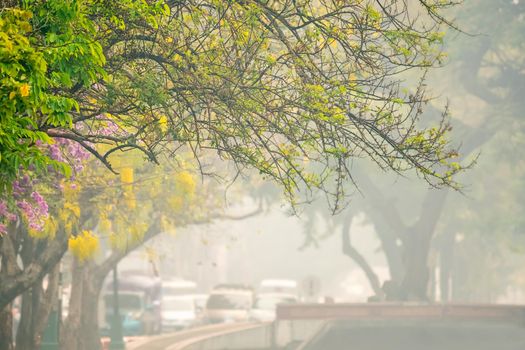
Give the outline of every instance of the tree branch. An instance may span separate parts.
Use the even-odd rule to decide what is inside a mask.
[[[359,252],[351,243],[350,236],[351,224],[353,220],[353,215],[349,215],[344,222],[341,232],[342,236],[342,249],[344,254],[352,259],[361,269],[365,274],[374,293],[382,299],[384,294],[381,288],[380,282],[378,277],[366,260]]]

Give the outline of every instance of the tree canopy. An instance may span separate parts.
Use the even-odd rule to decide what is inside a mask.
[[[149,160],[157,161],[160,154],[175,154],[182,149],[191,151],[203,174],[216,172],[199,161],[205,149],[216,152],[219,157],[233,162],[239,171],[251,168],[278,182],[291,200],[298,189],[321,189],[332,197],[335,210],[339,208],[345,180],[351,179],[350,161],[360,157],[372,158],[380,168],[398,171],[413,169],[434,185],[454,185],[452,175],[462,168],[454,159],[457,155],[445,138],[448,127],[445,116],[434,126],[427,127],[419,123],[423,105],[427,102],[423,83],[407,84],[399,74],[412,69],[422,77],[425,69],[437,65],[442,58],[441,9],[451,6],[452,2],[420,0],[414,12],[405,0],[386,3],[379,1],[161,1],[35,0],[4,2],[1,14],[0,71],[2,81],[0,163],[2,185],[6,190],[22,169],[38,172],[46,171],[49,164],[67,174],[67,167],[46,155],[39,145],[52,143],[54,138],[74,140],[111,169],[111,157],[116,152],[139,148]],[[106,144],[102,150],[96,144]]]

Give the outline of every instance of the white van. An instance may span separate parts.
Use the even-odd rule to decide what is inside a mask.
[[[191,327],[196,323],[197,312],[193,296],[189,295],[187,296],[176,296],[164,297],[162,303],[162,325],[163,331],[179,330]]]
[[[206,323],[223,323],[248,321],[250,315],[249,313],[254,301],[254,295],[253,291],[249,289],[225,288],[220,288],[212,291],[207,301],[203,316]]]

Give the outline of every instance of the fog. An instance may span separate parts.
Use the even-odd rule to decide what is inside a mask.
[[[120,1],[106,13],[89,0],[78,7],[84,19],[49,25],[70,29],[48,33],[47,22],[78,16],[70,4],[8,1],[0,6],[0,40],[20,34],[17,49],[7,38],[0,65],[4,94],[0,130],[0,229],[0,350],[196,349],[205,350],[501,350],[525,350],[525,0],[467,0],[454,7],[455,1],[203,1]],[[28,83],[31,62],[41,56],[51,62],[38,64],[44,77]],[[80,52],[54,53],[68,42],[80,45]],[[96,45],[83,47],[86,33],[97,36]],[[8,130],[22,120],[25,124],[8,140]],[[29,47],[39,53],[24,59]],[[75,60],[89,50],[93,57]],[[95,19],[85,28],[70,28]]]
[[[348,257],[342,255],[340,235],[335,233],[322,238],[317,247],[303,247],[305,242],[304,223],[301,218],[290,214],[286,209],[276,206],[256,216],[240,221],[232,221],[180,229],[174,236],[168,234],[158,237],[148,244],[148,248],[155,249],[157,261],[160,265],[161,275],[174,276],[195,280],[207,290],[217,284],[231,282],[246,284],[256,287],[263,279],[291,279],[299,282],[306,278],[314,276],[320,280],[320,296],[329,296],[346,301],[363,302],[373,293],[364,276]],[[360,237],[357,246],[367,257],[383,280],[389,278],[383,255],[377,251],[379,243],[373,234],[373,227],[362,222],[356,222],[351,229]],[[143,261],[142,265],[148,266],[146,252],[138,252],[133,259],[122,261],[126,268],[132,268],[130,260]],[[254,210],[258,207],[248,199],[243,209]],[[320,221],[318,231],[324,234],[326,230],[326,223]]]
[[[518,318],[514,319],[498,308],[484,310],[482,305],[521,304],[525,303],[523,200],[523,134],[522,117],[525,98],[523,35],[506,26],[505,21],[514,21],[514,25],[523,27],[524,18],[523,5],[518,1],[483,2],[477,7],[467,1],[467,9],[454,14],[467,33],[453,33],[444,49],[450,54],[443,68],[429,73],[427,79],[435,97],[426,104],[426,124],[446,109],[451,119],[453,143],[459,147],[458,162],[472,166],[458,177],[459,186],[456,190],[431,188],[420,178],[411,173],[397,174],[378,172],[370,162],[359,160],[352,163],[353,179],[346,184],[352,194],[344,210],[334,216],[322,194],[314,194],[312,201],[293,208],[280,196],[278,187],[238,184],[241,195],[232,199],[225,195],[225,213],[234,216],[261,211],[245,219],[220,219],[201,225],[191,225],[176,229],[178,233],[161,235],[146,245],[156,252],[154,259],[163,278],[179,277],[197,282],[201,293],[216,293],[214,287],[221,284],[242,284],[262,293],[261,280],[284,280],[297,282],[297,295],[302,302],[315,303],[296,307],[298,315],[310,307],[321,315],[320,320],[306,320],[294,315],[294,306],[283,306],[274,323],[272,334],[287,334],[290,348],[305,342],[299,349],[522,349],[525,345],[522,333],[523,309],[515,308]],[[408,305],[403,317],[373,306],[385,302],[415,302],[428,308],[413,312]],[[356,311],[349,305],[368,305],[369,311]],[[239,331],[254,342],[258,336],[247,331]],[[130,259],[122,261],[121,268],[129,268],[134,263]],[[286,333],[295,327],[302,329],[294,336]],[[239,345],[231,339],[231,348],[247,348]],[[501,315],[493,319],[489,316],[492,312]],[[347,321],[326,321],[343,317]],[[141,253],[134,253],[136,264]],[[269,196],[260,195],[271,188]],[[492,10],[493,19],[486,20]]]

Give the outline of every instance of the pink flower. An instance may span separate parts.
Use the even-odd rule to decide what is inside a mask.
[[[0,201],[0,216],[5,216],[8,212],[7,208],[7,204],[4,201]]]
[[[48,210],[48,205],[44,198],[36,191],[33,191],[30,196],[33,203],[23,200],[17,201],[17,206],[27,220],[29,224],[29,228],[39,231],[43,229],[44,224],[49,215]]]
[[[12,222],[15,221],[16,221],[17,217],[16,215],[10,212],[7,205],[5,201],[0,201],[0,219],[3,217]]]

